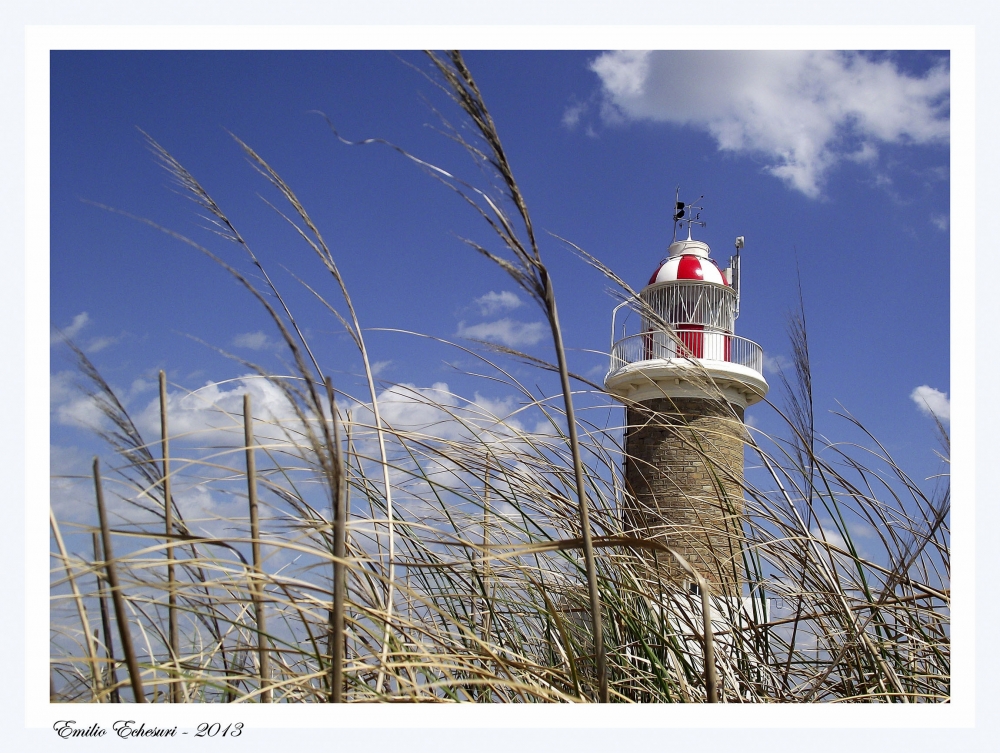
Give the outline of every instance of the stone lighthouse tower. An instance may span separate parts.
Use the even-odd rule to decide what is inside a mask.
[[[606,386],[626,407],[624,524],[629,533],[641,538],[655,538],[677,549],[711,585],[713,592],[733,598],[741,596],[742,551],[744,410],[767,395],[768,385],[762,374],[763,354],[759,344],[735,335],[735,322],[739,314],[740,251],[744,238],[736,238],[736,251],[724,270],[711,259],[709,245],[691,237],[692,226],[705,227],[700,218],[701,207],[676,201],[673,242],[636,301],[623,302],[613,313],[610,370],[604,381]],[[660,571],[677,589],[689,589],[688,578],[673,561],[659,560]],[[678,225],[686,225],[687,239],[677,240]]]

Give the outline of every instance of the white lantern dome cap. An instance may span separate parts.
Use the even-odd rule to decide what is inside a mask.
[[[710,248],[705,242],[688,238],[684,240],[677,240],[670,244],[668,251],[668,258],[672,258],[687,255],[692,255],[701,258],[707,259],[710,255]]]

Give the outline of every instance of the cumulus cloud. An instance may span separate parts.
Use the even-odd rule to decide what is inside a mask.
[[[104,421],[104,415],[95,402],[89,396],[82,395],[57,407],[55,411],[57,421],[61,424],[78,428],[89,429],[100,427]]]
[[[390,359],[388,360],[377,361],[370,364],[370,367],[373,375],[378,376],[388,369],[394,362]]]
[[[63,371],[50,376],[50,412],[56,422],[62,425],[88,429],[102,425],[103,414],[91,398],[77,387],[77,372]]]
[[[888,59],[874,59],[859,53],[828,51],[622,51],[601,54],[590,65],[602,83],[602,117],[609,123],[633,120],[649,120],[704,129],[714,137],[720,150],[753,154],[765,160],[768,171],[808,197],[820,197],[825,176],[842,159],[873,163],[879,143],[944,143],[949,137],[949,68],[943,63],[916,77],[900,70]]]
[[[50,444],[50,506],[60,521],[78,521],[83,516],[90,516],[93,512],[93,489],[90,474],[89,462],[92,458],[76,447]],[[117,499],[117,495],[109,495],[112,502]]]
[[[950,422],[950,400],[947,394],[927,385],[923,385],[914,389],[910,396],[922,413],[927,416],[935,416],[942,422]]]
[[[233,338],[233,345],[237,347],[260,351],[274,347],[278,344],[262,331],[247,333],[242,333]]]
[[[131,399],[145,392],[147,392],[158,387],[158,382],[151,379],[140,378],[133,380],[128,392],[128,399]]]
[[[167,403],[171,433],[178,436],[182,435],[201,443],[242,444],[243,394],[250,393],[256,432],[259,438],[284,440],[284,429],[294,434],[301,431],[301,423],[292,405],[278,386],[268,380],[250,375],[224,382],[209,381],[202,387],[191,392],[176,391],[167,393]],[[140,431],[149,436],[156,436],[160,428],[159,397],[155,396],[133,417]]]
[[[459,323],[457,336],[497,342],[512,348],[535,345],[545,336],[545,328],[542,322],[525,322],[515,321],[506,317],[500,320],[467,326],[464,321]]]
[[[486,396],[476,393],[471,399],[454,394],[443,381],[427,386],[400,383],[379,391],[377,398],[382,420],[390,430],[385,442],[391,464],[390,482],[398,493],[399,508],[417,514],[447,489],[467,489],[477,481],[473,473],[458,457],[453,457],[447,443],[489,445],[491,452],[514,459],[532,451],[532,443],[554,430],[540,421],[538,411],[523,405],[513,396]],[[194,530],[212,533],[227,520],[245,516],[245,502],[230,493],[225,465],[241,466],[243,393],[252,395],[257,442],[286,460],[289,456],[310,459],[312,452],[305,444],[304,426],[280,388],[266,380],[249,375],[230,380],[211,382],[192,392],[172,388],[166,395],[175,458],[210,456],[210,466],[198,466],[193,476],[186,475],[186,464],[179,464],[174,492],[186,521]],[[53,495],[61,513],[87,517],[93,506],[86,506],[86,458],[74,448],[53,450]],[[62,422],[94,427],[107,424],[92,400],[73,388],[73,373],[65,372],[52,376],[53,411]],[[374,483],[380,483],[379,453],[371,403],[349,403],[355,450]],[[153,442],[159,435],[159,396],[148,396],[150,382],[136,379],[125,402],[136,406],[131,413],[140,432]],[[137,510],[123,503],[121,514],[136,516]],[[409,451],[402,446],[401,436],[410,436]],[[259,468],[268,465],[264,455],[259,455]],[[506,481],[494,480],[494,488],[501,488]],[[82,478],[63,478],[71,473]],[[212,473],[217,464],[221,475]],[[506,507],[498,502],[497,511]],[[437,445],[442,451],[429,450]]]
[[[826,527],[821,528],[815,525],[810,531],[813,537],[819,540],[827,543],[842,550],[848,550],[847,544],[843,537],[834,529],[832,522]]]
[[[451,392],[447,383],[438,382],[426,387],[409,384],[395,384],[379,393],[378,402],[384,423],[392,429],[386,443],[392,467],[391,482],[400,495],[393,498],[399,507],[428,521],[438,516],[441,495],[456,491],[463,497],[453,499],[450,516],[460,515],[468,490],[481,487],[483,479],[473,464],[483,461],[487,454],[501,458],[508,472],[494,475],[490,486],[499,493],[491,502],[491,510],[502,515],[515,510],[502,499],[522,496],[523,491],[503,491],[526,485],[534,490],[533,470],[536,466],[524,459],[538,456],[541,447],[562,446],[562,439],[531,405],[525,405],[513,396],[485,396],[477,392],[472,399]],[[357,447],[364,457],[372,459],[378,455],[370,405],[357,405],[351,410]],[[381,471],[368,459],[370,477],[380,479]],[[409,449],[403,451],[400,439],[394,432],[401,432]]]
[[[96,521],[91,464],[93,456],[78,447],[52,444],[50,448],[50,504],[59,521],[94,525]],[[232,521],[246,516],[246,501],[237,495],[220,494],[205,484],[206,476],[204,467],[192,477],[176,470],[184,468],[185,464],[176,464],[172,495],[186,524],[194,531],[212,536],[232,536],[234,531]],[[131,502],[129,493],[106,493],[105,505],[113,525],[126,520],[129,524],[153,523],[157,518]],[[124,487],[114,486],[116,492],[125,492]],[[142,495],[137,495],[144,506]]]
[[[876,162],[879,154],[877,148],[869,142],[864,142],[856,151],[843,154],[844,158],[850,161],[862,164]]]
[[[62,334],[67,338],[72,339],[76,337],[79,333],[89,322],[89,316],[87,312],[82,312],[74,317],[70,325],[61,330]],[[60,342],[61,338],[53,331],[51,339],[52,343]]]
[[[64,339],[77,340],[82,331],[92,323],[87,312],[82,312],[73,318],[72,322],[66,327],[59,330],[53,329],[51,333],[50,344],[54,345],[61,343]],[[106,336],[92,337],[84,344],[76,343],[87,353],[96,353],[118,343],[128,334],[124,332],[117,336]]]
[[[787,357],[781,354],[771,355],[764,353],[763,365],[765,372],[776,375],[781,373],[791,367],[791,363]]]
[[[92,339],[86,346],[85,349],[87,353],[96,353],[120,342],[123,336],[114,337],[108,336],[103,336]]]
[[[523,305],[521,299],[514,293],[510,291],[506,291],[496,292],[492,291],[474,300],[474,303],[479,307],[480,313],[484,316],[491,316],[495,314],[512,310]]]
[[[447,383],[438,382],[424,389],[412,384],[397,384],[378,394],[378,404],[382,419],[390,426],[397,429],[410,431],[417,430],[428,432],[433,431],[433,427],[445,428],[451,426],[448,409],[457,408],[458,402],[449,390]],[[355,420],[374,422],[373,416],[366,418],[364,412],[356,412]],[[442,434],[435,430],[435,435],[444,438],[455,438],[449,429]],[[370,414],[370,407],[366,407],[362,409]]]
[[[246,518],[247,512],[245,500],[235,495],[214,493],[213,489],[202,483],[187,483],[173,487],[172,495],[186,525],[195,532],[204,535],[222,537],[231,536],[237,530],[232,521]],[[274,550],[269,547],[264,547],[264,556],[270,558]]]
[[[404,383],[393,385],[380,392],[377,397],[381,416],[385,425],[395,431],[419,435],[422,442],[488,443],[499,454],[528,452],[527,440],[558,436],[550,423],[529,406],[522,405],[514,396],[490,397],[476,392],[471,399],[453,393],[446,382],[437,382],[427,387]],[[350,411],[355,427],[356,442],[366,447],[364,455],[376,457],[374,422],[370,404],[356,404]],[[389,445],[394,448],[397,442],[390,437]],[[404,467],[407,461],[405,456],[399,461]]]
[[[219,382],[210,381],[195,391],[167,390],[167,404],[171,433],[179,441],[189,441],[204,444],[238,445],[242,443],[243,409],[243,395],[248,392],[251,396],[256,432],[264,439],[285,440],[285,429],[294,434],[301,432],[301,423],[293,407],[279,387],[263,378],[249,375],[235,379]],[[79,388],[79,374],[65,370],[50,376],[50,410],[54,420],[60,424],[84,429],[107,428],[107,419],[90,395]],[[116,393],[123,401],[140,433],[147,438],[158,437],[160,430],[160,407],[158,394],[145,398],[146,393],[155,392],[156,382],[140,378],[133,381],[128,389],[114,388]]]
[[[563,125],[569,128],[573,128],[577,126],[582,116],[585,112],[587,108],[587,103],[575,103],[566,108],[562,120]]]
[[[453,394],[446,382],[437,382],[428,387],[420,387],[409,383],[396,384],[378,394],[379,413],[387,425],[397,430],[414,431],[442,440],[468,439],[475,435],[480,438],[492,434],[507,436],[525,431],[523,425],[511,416],[519,410],[512,397],[500,399],[485,397],[478,393],[470,400]],[[363,423],[373,422],[369,405],[354,410],[354,419]]]

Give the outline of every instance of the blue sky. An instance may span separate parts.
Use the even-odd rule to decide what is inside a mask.
[[[761,343],[772,367],[789,358],[785,324],[798,299],[798,268],[807,317],[819,430],[836,439],[858,439],[828,413],[842,406],[862,420],[918,479],[940,471],[932,422],[912,397],[918,387],[943,416],[949,391],[949,89],[947,53],[700,53],[470,52],[465,56],[490,108],[542,239],[542,255],[552,271],[572,369],[598,382],[604,374],[612,306],[606,281],[547,233],[565,237],[599,258],[638,289],[666,253],[675,186],[687,200],[702,195],[707,228],[696,232],[724,267],[736,235],[745,235],[742,311],[736,333]],[[151,135],[198,178],[240,229],[290,300],[337,385],[358,395],[360,363],[337,321],[323,311],[282,266],[338,298],[309,252],[256,194],[275,200],[274,191],[245,161],[228,130],[254,148],[294,189],[332,248],[365,328],[401,328],[444,338],[481,337],[551,359],[541,313],[509,279],[459,240],[492,241],[487,229],[460,199],[399,154],[382,146],[351,147],[338,142],[316,110],[326,114],[346,139],[382,138],[470,180],[482,181],[470,159],[443,135],[436,107],[454,125],[459,117],[421,72],[429,69],[420,53],[352,52],[73,52],[51,53],[51,323],[70,332],[137,414],[148,413],[160,367],[179,391],[239,377],[247,370],[191,337],[281,372],[275,331],[253,300],[207,259],[162,233],[86,202],[112,206],[190,236],[246,269],[235,247],[213,237],[150,154],[138,127]],[[468,360],[425,339],[371,331],[367,343],[385,388],[403,382],[424,389],[444,382],[457,394],[492,405],[512,404],[504,390],[461,374]],[[96,446],[78,421],[86,418],[57,345],[52,358],[53,472],[80,472]],[[761,429],[778,429],[766,407],[747,412]],[[515,364],[514,373],[554,391],[547,379]],[[781,400],[776,373],[768,370],[772,399]]]

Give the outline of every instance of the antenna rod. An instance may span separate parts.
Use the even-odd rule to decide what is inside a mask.
[[[736,254],[730,258],[730,264],[732,271],[732,287],[736,295],[736,306],[734,314],[734,320],[738,318],[740,311],[740,251],[744,246],[745,243],[744,236],[738,236],[735,241]]]
[[[700,210],[704,207],[697,206],[695,202],[685,205],[687,212],[687,217],[686,221],[688,225],[688,236],[687,240],[692,240],[692,225],[697,224],[702,227],[706,227],[707,223],[700,221],[700,211],[696,215],[694,210]],[[699,202],[704,198],[704,194],[695,201]]]
[[[677,224],[679,220],[683,215],[683,205],[679,200],[679,185],[678,185],[675,192],[675,208],[673,218],[673,235],[672,242],[676,242],[676,234]]]

